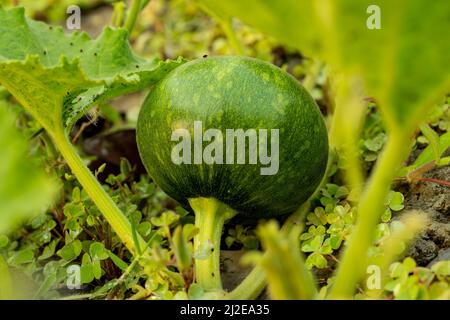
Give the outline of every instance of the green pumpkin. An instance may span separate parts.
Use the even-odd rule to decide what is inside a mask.
[[[152,88],[140,112],[137,128],[137,140],[141,157],[151,177],[167,194],[187,207],[190,198],[214,198],[227,205],[243,216],[249,219],[275,216],[293,212],[312,195],[322,179],[327,165],[328,149],[327,131],[320,110],[306,90],[291,76],[277,67],[265,62],[247,57],[224,56],[204,58],[192,61],[177,68]],[[278,168],[273,164],[272,174],[262,174],[262,168],[270,168],[258,159],[256,164],[250,163],[249,138],[246,142],[245,162],[237,163],[238,145],[236,139],[234,149],[235,160],[233,164],[226,164],[227,151],[225,138],[227,129],[254,129],[258,137],[266,130],[267,140],[258,139],[267,143],[266,155],[276,152],[271,144],[274,130],[278,131]],[[223,140],[215,142],[223,144],[223,163],[206,164],[204,158],[201,164],[195,164],[194,151],[199,151],[194,145],[194,136],[198,138],[198,130],[194,132],[194,123],[201,124],[203,134],[209,129],[214,128],[223,132]],[[188,131],[192,140],[191,149],[191,163],[174,164],[172,155],[177,144],[182,140],[172,141],[174,131],[181,128]],[[200,159],[202,152],[208,151],[208,145],[215,140],[215,136],[208,141],[201,141]],[[186,156],[186,149],[180,155]]]

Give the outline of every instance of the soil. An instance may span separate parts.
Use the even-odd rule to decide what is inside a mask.
[[[120,163],[122,158],[126,158],[134,169],[136,177],[147,172],[146,171],[141,161],[138,150],[136,140],[136,131],[133,129],[126,129],[110,133],[104,133],[88,138],[83,141],[83,150],[86,154],[97,157],[96,159],[90,163],[89,168],[93,171],[97,170],[102,164],[106,164],[105,170],[97,176],[103,183],[110,173],[116,175],[120,173]]]
[[[407,256],[413,257],[420,266],[426,266],[434,263],[439,260],[450,260],[450,187],[441,185],[431,182],[420,182],[406,187],[406,192],[402,190],[405,196],[405,208],[403,212],[411,210],[420,210],[429,214],[429,222],[420,235],[413,242],[406,253]],[[424,177],[448,181],[450,177],[450,167],[448,166],[434,169],[425,174]]]
[[[221,271],[222,279],[224,288],[229,291],[233,289],[243,281],[248,273],[252,270],[251,266],[242,266],[240,262],[241,259],[244,254],[244,250],[221,250]]]

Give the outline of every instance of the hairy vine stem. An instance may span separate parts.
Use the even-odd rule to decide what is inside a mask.
[[[125,24],[125,28],[128,32],[130,36],[135,25],[137,18],[142,7],[141,6],[141,0],[132,0],[131,8],[130,8]]]
[[[128,220],[104,189],[84,163],[69,140],[63,129],[55,130],[53,137],[54,142],[79,182],[102,213],[105,218],[128,249],[134,254],[138,254],[137,247],[139,246],[142,248],[145,247],[145,242],[140,236],[134,237],[131,225]],[[140,244],[137,246],[135,240]]]
[[[205,291],[222,291],[222,284],[220,270],[220,245],[223,227],[226,221],[232,218],[236,213],[234,210],[216,199],[199,197],[189,199],[190,204],[195,213],[195,226],[199,229],[199,233],[194,238],[194,251],[197,256],[195,259],[195,272],[197,283],[201,285]]]

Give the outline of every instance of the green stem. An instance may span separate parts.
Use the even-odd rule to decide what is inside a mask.
[[[232,18],[229,18],[225,19],[219,19],[220,23],[221,26],[229,42],[235,53],[235,54],[240,55],[244,55],[245,53],[243,48],[239,40],[237,39],[236,34],[232,25]]]
[[[5,300],[14,298],[13,297],[13,291],[12,280],[8,265],[5,260],[2,254],[0,254],[0,300]]]
[[[112,22],[113,26],[117,28],[121,27],[124,23],[125,10],[126,6],[124,2],[122,1],[121,1],[113,4],[114,9],[114,13],[112,18]]]
[[[225,299],[230,300],[251,300],[255,299],[259,296],[266,286],[266,276],[265,272],[263,268],[259,266],[255,266],[252,270],[240,284],[233,290],[225,296]]]
[[[55,130],[54,141],[73,173],[76,177],[87,193],[102,213],[108,222],[124,244],[133,254],[137,253],[135,241],[134,243],[131,224],[104,189],[84,163],[67,137],[63,129]],[[145,247],[145,242],[141,237],[137,237],[141,248]]]
[[[359,79],[352,76],[334,75],[334,84],[335,106],[331,124],[329,138],[330,146],[338,151],[342,158],[345,158],[345,176],[346,184],[351,188],[351,194],[353,199],[359,199],[364,181],[364,177],[361,165],[358,144],[358,140],[365,117],[365,107],[363,103],[363,96],[360,90],[354,89],[359,87]]]
[[[140,10],[142,10],[147,6],[150,1],[151,0],[141,0],[141,5]]]
[[[131,6],[131,7],[127,16],[127,19],[125,23],[125,28],[130,36],[134,27],[139,13],[141,9],[141,0],[133,0]]]
[[[358,210],[358,219],[336,274],[336,278],[330,294],[330,298],[335,299],[348,299],[352,298],[357,284],[362,278],[367,266],[367,251],[372,244],[375,229],[380,220],[380,216],[384,210],[384,203],[397,170],[408,153],[410,145],[408,138],[404,133],[398,132],[393,132],[389,138],[384,151],[376,165],[374,172],[363,195],[362,195]]]
[[[206,249],[211,249],[206,258],[195,258],[195,273],[197,283],[202,286],[205,291],[215,291],[222,290],[222,284],[220,272],[220,245],[223,227],[226,221],[232,218],[236,213],[233,209],[214,198],[206,198],[200,197],[188,199],[190,204],[195,213],[195,226],[199,229],[199,233],[194,238],[194,251],[197,255]]]

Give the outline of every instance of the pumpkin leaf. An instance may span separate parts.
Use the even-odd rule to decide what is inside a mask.
[[[155,83],[183,61],[163,61],[159,59],[145,60],[134,55],[128,43],[127,30],[106,28],[97,39],[91,39],[86,33],[80,32],[65,34],[62,28],[50,26],[44,23],[31,20],[25,16],[23,7],[6,10],[0,8],[0,44],[0,83],[40,122],[43,127],[51,133],[62,124],[70,130],[71,126],[93,105],[118,96],[141,90]]]
[[[431,4],[421,0],[398,1],[382,0],[331,0],[321,1],[287,0],[283,1],[261,0],[232,1],[222,0],[197,0],[204,6],[220,15],[232,16],[300,50],[308,55],[312,54],[327,61],[336,69],[348,75],[358,75],[362,79],[368,94],[376,98],[389,127],[393,130],[408,126],[410,130],[415,127],[433,102],[443,96],[450,86],[450,57],[447,53],[450,49],[450,43],[441,31],[450,29],[450,6],[444,0]],[[369,9],[375,6],[379,9],[380,29],[368,28],[368,21],[373,13]]]

